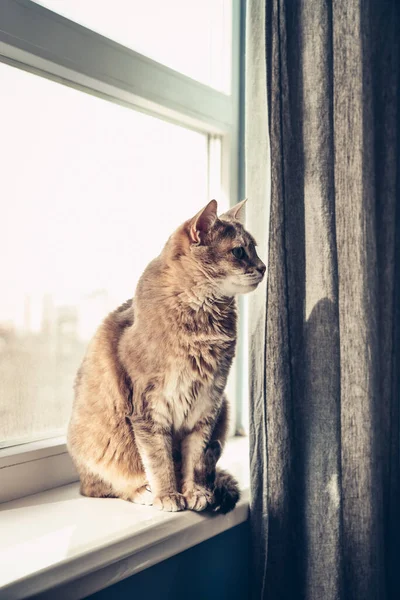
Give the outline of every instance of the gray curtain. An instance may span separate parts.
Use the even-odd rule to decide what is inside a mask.
[[[261,255],[269,259],[267,285],[250,300],[251,382],[250,426],[252,563],[251,579],[254,598],[278,599],[357,600],[400,598],[399,491],[400,173],[399,155],[400,111],[399,69],[400,7],[399,0],[247,0],[246,109],[246,173],[248,226],[261,241]]]

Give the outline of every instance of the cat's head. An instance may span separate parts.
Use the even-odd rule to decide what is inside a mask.
[[[211,285],[217,295],[232,296],[253,291],[263,279],[266,267],[257,254],[255,240],[245,229],[241,221],[245,201],[238,204],[220,216],[217,215],[217,204],[216,200],[212,200],[192,218],[185,222],[171,237],[167,245],[171,258],[176,261],[180,261],[184,268],[196,274],[196,281],[202,278]]]

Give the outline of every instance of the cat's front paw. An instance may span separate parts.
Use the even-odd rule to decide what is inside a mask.
[[[186,500],[187,508],[199,512],[204,511],[212,501],[212,495],[209,490],[200,486],[195,486],[184,491],[184,496]]]
[[[158,496],[154,498],[153,505],[156,508],[168,512],[175,512],[184,510],[186,507],[186,502],[184,497],[181,493],[173,492],[166,495]]]

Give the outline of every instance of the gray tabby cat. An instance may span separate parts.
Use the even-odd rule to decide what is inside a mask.
[[[228,422],[228,405],[224,391],[236,344],[236,294],[254,291],[263,278],[265,266],[257,255],[254,240],[238,219],[244,201],[218,218],[216,200],[212,201],[171,235],[160,255],[150,263],[139,280],[134,298],[111,313],[102,323],[90,344],[76,379],[75,397],[68,435],[68,447],[80,475],[82,495],[101,497],[118,497],[138,503],[149,504],[166,511],[178,511],[186,508],[200,512],[208,507],[226,512],[234,507],[239,497],[238,485],[231,475],[215,468],[227,436]]]

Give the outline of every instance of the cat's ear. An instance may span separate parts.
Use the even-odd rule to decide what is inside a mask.
[[[212,200],[200,211],[191,220],[189,224],[189,233],[192,243],[198,244],[202,242],[203,237],[211,228],[214,224],[217,218],[217,204],[216,200]]]
[[[244,224],[244,220],[245,212],[244,207],[247,201],[247,198],[238,203],[219,217],[222,219],[229,220],[238,220],[243,224]]]

